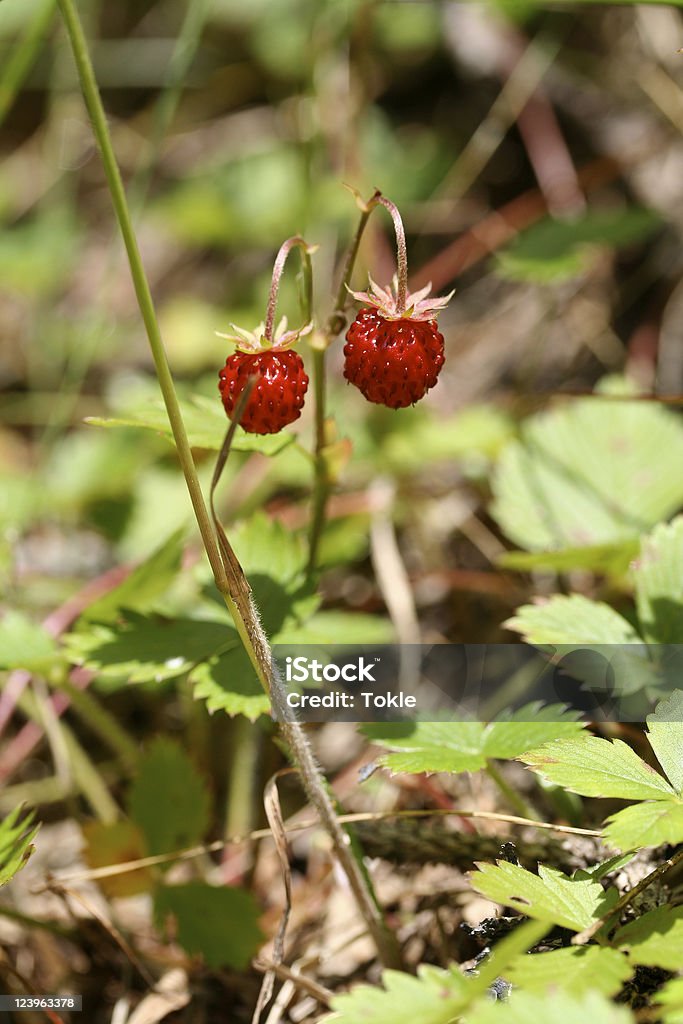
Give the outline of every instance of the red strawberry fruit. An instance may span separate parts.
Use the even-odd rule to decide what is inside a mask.
[[[225,366],[219,373],[219,388],[226,414],[232,420],[238,407],[240,397],[250,379],[254,381],[252,389],[240,416],[240,425],[247,432],[261,434],[276,433],[300,417],[309,381],[301,356],[289,348],[301,335],[308,332],[309,328],[298,331],[286,331],[286,320],[283,319],[276,332],[274,341],[269,343],[264,336],[263,324],[252,333],[233,326],[239,335],[220,335],[238,343],[238,350],[227,358]]]
[[[444,361],[444,338],[438,329],[435,317],[452,296],[427,298],[431,285],[411,295],[404,289],[402,302],[396,277],[392,289],[381,289],[371,279],[369,292],[352,293],[357,300],[366,304],[359,312],[346,335],[344,377],[358,388],[368,401],[396,409],[405,407],[419,401],[436,382]]]

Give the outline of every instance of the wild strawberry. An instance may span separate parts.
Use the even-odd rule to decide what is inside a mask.
[[[276,331],[274,341],[270,342],[265,337],[263,323],[253,332],[244,331],[232,325],[238,335],[220,335],[238,343],[238,350],[227,358],[225,366],[219,373],[219,389],[226,413],[232,419],[248,381],[253,378],[254,384],[240,418],[240,425],[246,432],[262,434],[276,433],[300,417],[309,381],[301,356],[289,348],[302,334],[308,333],[310,326],[298,331],[287,331],[284,317]]]
[[[438,329],[435,317],[451,298],[427,298],[431,285],[411,295],[404,287],[401,299],[398,279],[394,278],[393,289],[381,289],[370,279],[370,291],[352,293],[357,300],[366,304],[359,312],[346,335],[344,377],[357,387],[368,401],[397,409],[416,403],[435,385],[444,361],[444,338]]]

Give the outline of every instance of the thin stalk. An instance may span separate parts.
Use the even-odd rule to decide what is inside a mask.
[[[55,0],[47,0],[38,9],[28,26],[24,34],[13,49],[9,59],[4,67],[0,81],[0,125],[3,123],[37,57],[53,17],[55,8]]]
[[[326,352],[325,348],[314,344],[313,354],[314,406],[315,414],[314,467],[312,510],[309,538],[308,571],[309,575],[315,572],[317,566],[319,547],[326,518],[327,503],[330,490],[329,473],[325,449],[327,444],[326,429]]]
[[[63,679],[51,685],[59,691],[66,693],[75,711],[90,728],[118,757],[126,773],[132,774],[141,758],[136,744],[117,720],[93,695],[90,691],[80,689],[72,684],[68,679]]]
[[[235,834],[248,836],[254,826],[254,810],[256,802],[256,781],[258,770],[260,736],[255,725],[244,716],[237,716],[231,723],[231,735],[230,778],[227,798],[225,832],[225,837]]]
[[[535,811],[514,789],[507,781],[497,767],[492,761],[488,761],[486,767],[486,772],[495,783],[509,804],[523,817],[533,820],[538,820],[538,815]]]
[[[264,338],[268,343],[273,344],[274,320],[280,283],[287,257],[295,247],[299,247],[301,252],[303,281],[304,285],[302,297],[302,302],[304,317],[304,328],[310,324],[312,309],[312,270],[310,257],[311,249],[302,237],[295,236],[286,240],[281,246],[277,254],[274,264],[268,300],[264,330]]]
[[[134,175],[129,192],[129,205],[136,214],[142,209],[160,148],[176,112],[183,89],[183,85],[199,46],[211,4],[211,0],[187,0],[186,12],[169,63],[163,87],[152,113],[152,129],[145,154]]]
[[[62,721],[58,721],[59,739],[64,751],[64,759],[69,766],[66,770],[100,821],[109,824],[115,822],[120,816],[120,811],[99,771],[67,725]],[[49,732],[46,723],[46,714],[34,693],[27,689],[19,699],[18,704],[24,714],[43,725],[48,736]],[[64,780],[66,789],[68,794],[68,781]]]
[[[396,237],[397,251],[397,315],[401,316],[406,311],[407,285],[407,251],[404,227],[398,209],[394,203],[381,195],[377,195],[371,202],[381,205],[388,210],[392,218]]]
[[[314,473],[311,520],[309,532],[308,574],[314,573],[316,568],[320,542],[326,519],[327,503],[331,487],[325,449],[327,445],[326,418],[326,350],[345,325],[345,310],[348,299],[348,290],[361,241],[370,213],[381,197],[377,190],[368,202],[361,205],[361,215],[357,229],[347,253],[333,310],[324,331],[316,335],[312,344],[315,416],[314,457]]]
[[[224,598],[249,657],[281,723],[281,729],[300,774],[307,794],[332,840],[334,851],[385,966],[400,966],[400,956],[395,937],[390,933],[374,900],[361,867],[354,857],[348,837],[340,824],[322,775],[304,731],[287,706],[285,690],[260,622],[249,586],[231,550],[219,545],[200,486],[161,336],[150,290],[135,235],[122,181],[82,26],[74,0],[58,0],[73,52],[85,101],[102,158],[112,200],[126,250],[138,303],[146,330],[171,428],[202,539],[217,586]]]

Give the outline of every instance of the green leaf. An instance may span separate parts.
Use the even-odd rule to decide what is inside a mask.
[[[41,626],[33,622],[17,611],[9,610],[0,621],[0,669],[24,669],[31,672],[44,673],[61,660],[61,656],[54,638]]]
[[[397,429],[389,433],[381,445],[381,456],[403,473],[424,467],[426,463],[457,459],[472,460],[477,459],[485,465],[498,454],[504,443],[513,436],[514,424],[511,418],[492,405],[470,406],[456,415],[445,420],[435,417],[420,417],[407,429]]]
[[[355,986],[349,993],[334,997],[330,1005],[336,1012],[322,1019],[321,1024],[421,1024],[449,1024],[474,1000],[483,994],[510,962],[539,941],[547,931],[547,927],[527,922],[497,944],[492,954],[476,973],[465,975],[457,964],[445,969],[423,964],[417,968],[417,977],[390,969],[382,974],[383,989],[363,984]]]
[[[120,585],[92,603],[85,611],[81,619],[85,621],[110,622],[115,619],[119,610],[123,608],[140,612],[148,611],[153,608],[158,598],[165,593],[180,570],[183,547],[184,530],[180,529],[174,533],[154,551],[150,557],[135,568]]]
[[[612,797],[630,800],[640,800],[672,798],[675,794],[669,783],[622,741],[618,740],[610,741],[592,736],[586,736],[579,739],[563,739],[543,745],[537,750],[528,752],[519,758],[541,776],[550,782],[564,787],[583,796],[596,797]]]
[[[674,788],[679,794],[683,794],[683,691],[675,690],[669,697],[658,704],[653,714],[647,716],[648,738],[658,760]]]
[[[22,818],[23,807],[20,806],[6,816],[0,825],[0,886],[7,884],[25,865],[28,859],[34,851],[33,841],[36,836],[40,826],[33,826],[34,816],[32,812]]]
[[[361,613],[347,612],[330,610],[318,612],[309,619],[298,625],[285,627],[272,637],[272,644],[289,645],[379,645],[393,642],[395,635],[393,627],[390,621],[380,616],[368,615]]]
[[[614,949],[593,945],[579,947],[570,947],[522,956],[506,970],[506,979],[515,986],[521,986],[525,991],[544,992],[554,998],[558,992],[567,991],[577,997],[594,990],[606,996],[615,995],[634,971],[624,954]]]
[[[268,516],[263,512],[257,512],[230,533],[229,539],[242,566],[248,577],[254,574],[266,575],[279,582],[286,584],[296,578],[306,567],[306,551],[301,535],[285,528],[282,523]]]
[[[650,535],[642,539],[640,555],[633,572],[636,590],[637,610],[643,636],[651,643],[676,644],[683,642],[683,516],[679,516],[670,523],[660,523]]]
[[[396,772],[420,773],[445,771],[450,772],[477,771],[486,766],[486,757],[483,752],[485,726],[478,722],[412,722],[408,723],[386,723],[362,726],[362,731],[372,742],[398,752],[382,755],[378,762]]]
[[[264,938],[258,924],[258,908],[251,894],[241,889],[211,886],[197,880],[183,885],[159,887],[155,895],[155,917],[160,927],[170,913],[175,918],[178,941],[189,954],[201,954],[209,968],[231,967],[237,970],[245,970]]]
[[[675,844],[683,841],[683,804],[666,800],[658,800],[635,804],[616,813],[609,818],[604,829],[604,836],[609,845],[620,850],[634,850],[647,847],[654,847],[667,843]]]
[[[558,645],[640,644],[643,651],[642,642],[632,625],[609,605],[591,600],[579,594],[555,595],[538,604],[521,606],[504,625],[509,629],[520,633],[528,643]]]
[[[382,977],[383,988],[363,984],[355,986],[349,993],[334,997],[331,1002],[334,1014],[323,1019],[324,1024],[402,1024],[446,1024],[456,1016],[465,1002],[467,994],[467,980],[456,964],[446,970],[422,963],[418,968],[417,976],[391,970],[384,971]]]
[[[568,220],[546,219],[516,237],[514,242],[497,256],[496,265],[501,274],[514,280],[545,282],[570,278],[583,272],[594,259],[594,245],[620,247],[644,239],[660,226],[662,220],[654,213],[646,209],[633,208],[614,210],[589,210],[580,218]]]
[[[501,453],[492,482],[494,499],[491,511],[505,533],[522,549],[541,551],[632,542],[634,538],[678,510],[683,504],[683,478],[677,469],[683,462],[683,424],[673,412],[657,404],[618,398],[608,400],[599,396],[572,400],[559,407],[530,416],[522,426],[520,439],[509,442]],[[614,380],[602,381],[602,390],[613,389]]]
[[[545,569],[560,572],[583,569],[608,575],[624,576],[637,554],[639,546],[638,538],[634,536],[618,542],[565,548],[555,551],[505,551],[497,560],[497,564],[503,568],[524,572],[540,569]]]
[[[683,960],[683,907],[664,906],[648,912],[621,928],[614,936],[612,940],[613,945],[627,950],[632,961],[637,964],[661,968],[665,970],[679,971]]]
[[[667,982],[654,996],[653,1000],[656,1005],[664,1007],[661,1017],[665,1024],[683,1024],[683,978],[676,978]]]
[[[128,683],[155,681],[159,682],[185,673],[197,663],[208,659],[220,650],[240,643],[236,633],[226,622],[195,619],[165,619],[153,615],[129,612],[114,624],[91,624],[87,631],[68,634],[65,638],[66,655],[72,662],[82,665],[109,679],[124,679]]]
[[[496,864],[477,864],[478,870],[469,875],[473,889],[494,902],[513,907],[521,913],[538,920],[568,928],[577,932],[587,927],[613,905],[619,895],[615,889],[605,892],[599,882],[592,880],[569,878],[559,870],[540,864],[538,876],[520,866],[501,861]]]
[[[244,648],[240,645],[225,652],[217,657],[199,665],[191,672],[188,678],[193,687],[194,698],[203,700],[210,713],[221,710],[232,716],[241,714],[254,722],[260,715],[269,713],[270,704]]]
[[[439,722],[387,723],[364,726],[362,730],[371,741],[398,753],[384,754],[378,761],[395,772],[449,772],[476,771],[484,768],[489,758],[511,758],[548,740],[574,735],[583,731],[583,725],[558,705],[541,708],[536,704],[520,710],[509,721],[498,721],[485,725],[479,722]]]
[[[139,766],[139,771],[129,794],[129,810],[132,819],[140,828],[146,840],[149,853],[153,855],[172,852],[198,843],[203,837],[209,822],[210,800],[206,786],[191,760],[178,744],[160,737],[154,741]]]
[[[513,992],[505,1004],[488,1000],[476,1004],[464,1019],[464,1024],[528,1024],[541,1021],[545,1024],[584,1024],[588,1021],[592,1024],[635,1024],[635,1017],[626,1007],[615,1004],[598,992],[587,992],[580,995],[573,995],[567,992],[553,993],[552,997],[524,991]]]
[[[222,446],[229,423],[218,398],[214,401],[198,394],[187,401],[180,401],[181,411],[191,447],[218,451]],[[154,431],[174,444],[173,436],[165,407],[162,402],[155,402],[144,409],[122,417],[105,418],[99,417],[87,417],[85,421],[92,425],[108,428],[121,427],[130,427]],[[274,455],[294,441],[294,435],[285,431],[271,435],[260,435],[248,433],[238,426],[233,439],[232,450],[244,452],[259,452],[265,455]]]
[[[483,750],[487,757],[502,759],[511,759],[544,743],[557,739],[581,735],[584,730],[584,724],[576,719],[578,713],[571,711],[560,705],[549,705],[543,706],[536,702],[522,708],[513,714],[509,720],[492,722],[485,728]]]

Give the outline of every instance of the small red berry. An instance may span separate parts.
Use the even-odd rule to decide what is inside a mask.
[[[435,385],[444,362],[444,339],[437,326],[435,315],[450,299],[425,298],[430,286],[414,295],[407,294],[404,308],[399,308],[397,296],[388,289],[381,289],[371,281],[372,288],[369,292],[352,294],[372,308],[362,308],[346,334],[344,374],[346,379],[357,387],[368,401],[396,409],[408,406],[418,401]]]
[[[438,330],[436,321],[418,321],[407,318],[389,320],[382,317],[375,308],[362,308],[346,334],[344,377],[357,387],[368,401],[396,409],[405,407],[418,401],[436,384],[438,375],[444,363],[444,337]]]
[[[240,425],[247,432],[261,434],[276,433],[300,417],[309,381],[301,356],[292,350],[275,348],[258,353],[236,352],[227,358],[225,366],[219,373],[219,388],[226,413],[232,419],[238,401],[250,377],[255,377],[255,382],[241,417]]]
[[[309,381],[301,356],[290,348],[299,338],[312,330],[312,323],[297,330],[287,331],[287,321],[284,317],[273,333],[272,321],[268,330],[261,324],[253,331],[246,331],[232,324],[236,334],[218,334],[237,344],[237,351],[228,357],[219,374],[219,389],[226,413],[232,420],[247,382],[253,377],[254,383],[240,416],[240,425],[246,432],[262,434],[276,433],[300,417]]]

